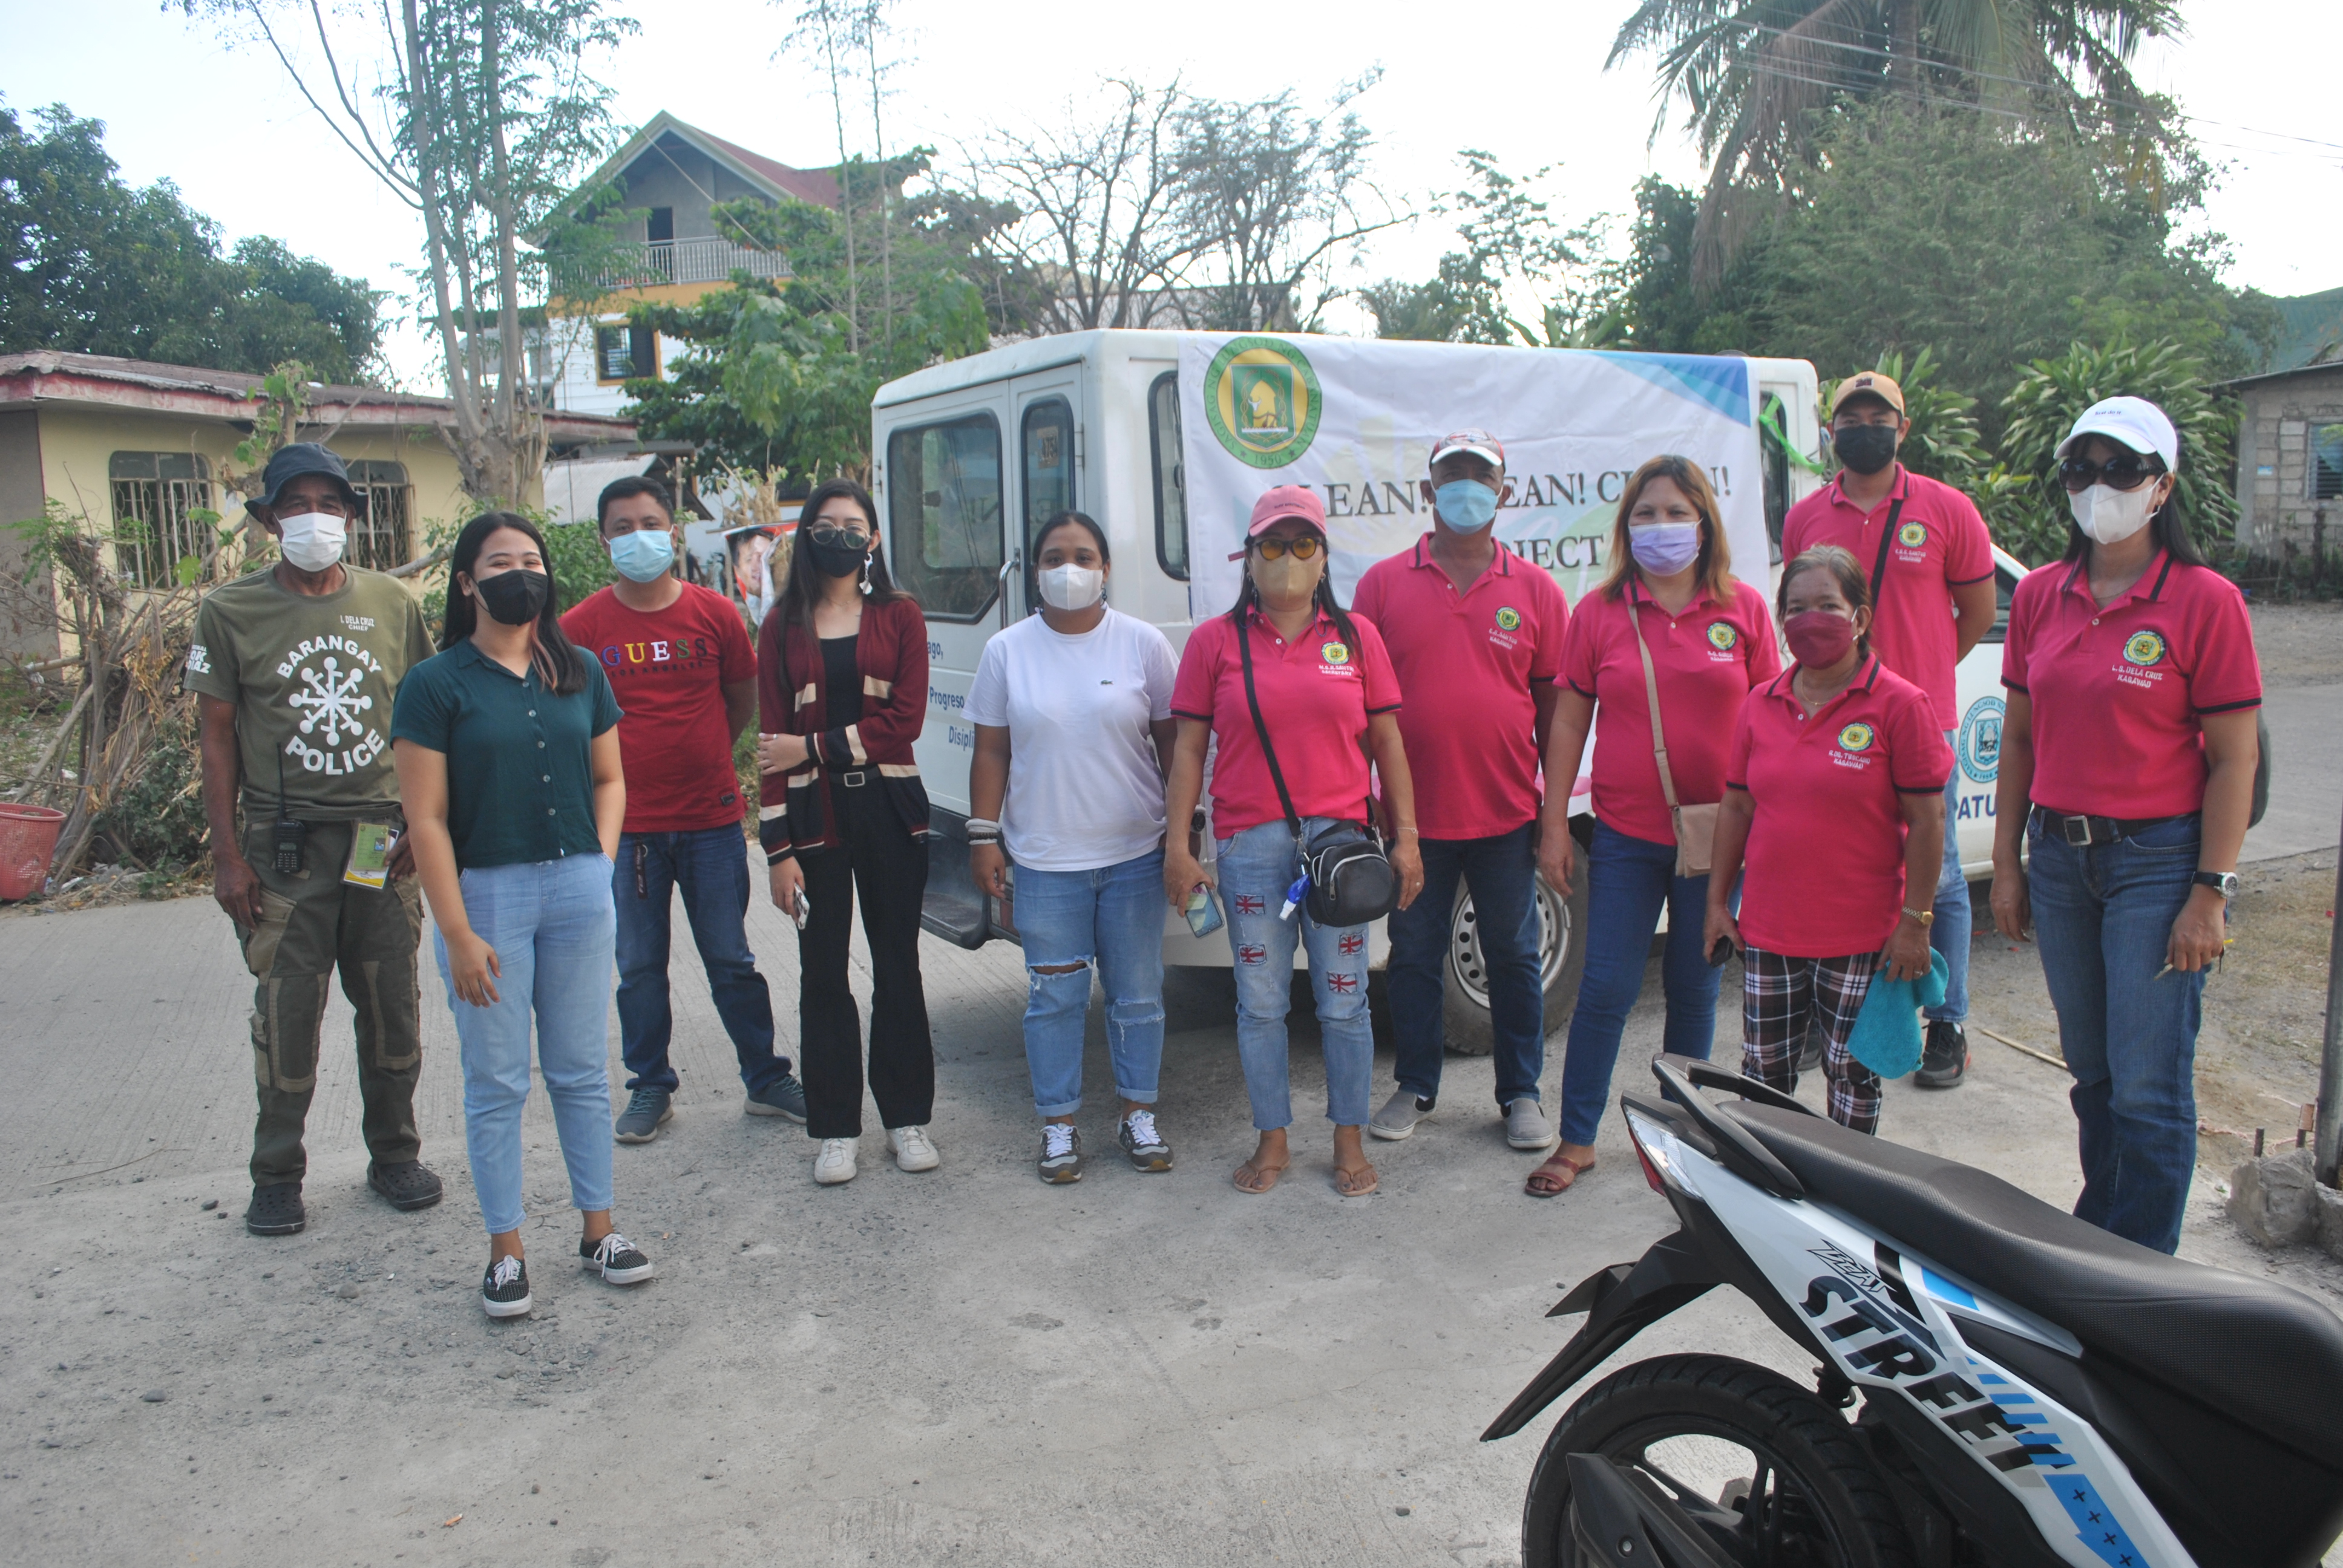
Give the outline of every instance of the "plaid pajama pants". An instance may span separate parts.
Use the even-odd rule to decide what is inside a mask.
[[[1875,1133],[1882,1105],[1882,1080],[1851,1055],[1846,1045],[1880,958],[1875,952],[1822,959],[1791,957],[1751,948],[1745,950],[1743,1073],[1785,1092],[1795,1092],[1798,1079],[1798,1059],[1810,1026],[1820,1028],[1825,1040],[1823,1063],[1828,1084],[1827,1101],[1830,1119],[1860,1132]]]

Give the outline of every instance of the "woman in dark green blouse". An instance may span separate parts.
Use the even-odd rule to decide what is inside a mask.
[[[649,1280],[654,1265],[613,1228],[607,1026],[616,936],[610,860],[625,810],[616,703],[598,662],[579,655],[560,631],[543,537],[522,517],[497,511],[469,522],[454,546],[442,652],[415,668],[399,687],[392,726],[394,754],[418,874],[437,925],[437,951],[461,1042],[468,1160],[491,1246],[482,1300],[490,1317],[518,1316],[531,1307],[520,1235],[523,1210],[521,1112],[529,1089],[531,1023],[577,1208],[584,1213],[580,1259],[613,1284]]]

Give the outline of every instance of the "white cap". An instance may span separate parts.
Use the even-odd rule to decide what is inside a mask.
[[[2063,459],[2087,435],[2099,435],[2124,446],[2136,453],[2158,455],[2167,471],[2177,473],[2177,436],[2170,419],[2157,405],[2137,397],[2119,396],[2102,400],[2083,412],[2059,447],[2057,456]]]

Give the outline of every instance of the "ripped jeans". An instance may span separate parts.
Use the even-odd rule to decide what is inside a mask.
[[[1023,1021],[1027,1056],[1037,1112],[1044,1118],[1075,1113],[1081,1107],[1084,1028],[1094,967],[1104,990],[1107,1044],[1118,1093],[1127,1101],[1150,1105],[1156,1100],[1164,1038],[1162,944],[1166,907],[1162,887],[1163,855],[1160,849],[1115,865],[1082,871],[1015,870],[1014,917],[1028,969],[1029,998]],[[1042,971],[1069,965],[1081,966],[1058,974]]]

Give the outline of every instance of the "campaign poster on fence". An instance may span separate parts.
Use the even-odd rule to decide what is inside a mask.
[[[1715,486],[1736,572],[1765,591],[1768,578],[1755,365],[1739,358],[1359,340],[1312,336],[1197,335],[1182,338],[1180,367],[1192,615],[1200,619],[1231,608],[1241,580],[1240,552],[1253,502],[1268,487],[1308,485],[1326,505],[1334,583],[1346,603],[1367,566],[1410,547],[1433,522],[1427,458],[1433,441],[1451,431],[1478,427],[1506,447],[1506,482],[1493,529],[1513,550],[1551,572],[1572,602],[1605,578],[1620,491],[1644,459],[1673,451],[1703,464]]]

